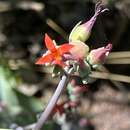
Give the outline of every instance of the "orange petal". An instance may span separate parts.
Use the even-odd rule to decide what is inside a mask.
[[[73,47],[75,46],[67,43],[62,45],[58,48],[58,51],[61,56],[62,55],[68,52],[69,52],[69,50]]]
[[[52,40],[48,35],[49,34],[45,34],[45,42],[46,46],[48,49],[49,50],[52,52],[53,52],[57,49],[56,48]]]
[[[37,60],[36,64],[43,64],[52,62],[53,58],[51,54],[48,54],[43,56]]]
[[[56,60],[52,63],[60,66],[63,68],[67,65],[66,64],[60,60]]]

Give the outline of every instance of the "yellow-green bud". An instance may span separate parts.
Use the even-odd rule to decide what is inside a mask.
[[[95,9],[95,13],[92,18],[88,21],[82,24],[81,25],[81,21],[73,28],[70,34],[69,39],[70,42],[79,41],[85,42],[90,36],[92,28],[96,20],[98,15],[103,12],[109,9],[104,8],[106,9],[102,9],[101,3],[97,3]]]

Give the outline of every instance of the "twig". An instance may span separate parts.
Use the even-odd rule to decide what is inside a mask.
[[[128,76],[117,74],[110,73],[104,72],[98,72],[94,71],[96,72],[92,72],[92,74],[90,74],[90,77],[95,78],[103,79],[107,79],[116,81],[123,82],[130,83],[130,76]]]
[[[59,97],[66,86],[69,80],[70,76],[68,75],[63,75],[61,80],[58,85],[57,88],[54,93],[48,104],[46,108],[39,119],[35,126],[33,130],[40,130],[44,124],[45,122],[48,118],[52,111],[55,106],[55,103],[56,105],[58,98],[59,100]],[[70,69],[68,73],[70,74],[72,71],[72,69]]]
[[[49,17],[46,21],[46,24],[49,26],[58,33],[65,39],[67,40],[67,33],[56,23],[51,19]]]
[[[105,64],[130,64],[130,57],[128,58],[122,58],[108,59],[106,60]]]
[[[130,51],[120,51],[118,52],[112,52],[108,55],[107,59],[121,58],[130,58]]]
[[[118,89],[122,91],[126,101],[129,102],[128,99],[128,93],[126,89],[125,88],[124,84],[120,82],[116,81],[110,80]],[[103,71],[109,73],[110,73],[109,70],[102,65],[101,65],[99,69],[99,70],[103,72]]]

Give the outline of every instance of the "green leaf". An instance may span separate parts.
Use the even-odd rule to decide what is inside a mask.
[[[0,78],[0,101],[6,104],[9,111],[13,113],[11,114],[16,114],[20,112],[21,110],[20,105],[19,107],[19,102],[15,93],[13,90],[12,86],[16,84],[16,83],[12,77],[10,80],[9,75],[10,77],[8,70],[2,67],[0,67],[0,75],[1,73]]]
[[[37,99],[36,98],[27,96],[22,93],[18,92],[20,91],[15,90],[15,94],[17,95],[17,99],[19,100],[19,104],[23,107],[24,110],[27,110],[33,112],[38,112],[43,110],[43,106],[41,102]]]
[[[42,110],[43,109],[42,104],[39,100],[33,97],[30,97],[25,95],[21,93],[17,90],[15,88],[16,84],[17,86],[16,80],[14,76],[9,69],[5,68],[0,66],[0,75],[1,73],[0,78],[0,101],[6,104],[8,109],[7,109],[11,115],[16,115],[23,111],[24,110],[28,111],[29,112],[38,112]]]

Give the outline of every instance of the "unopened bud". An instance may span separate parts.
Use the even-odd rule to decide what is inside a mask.
[[[80,41],[77,41],[73,42],[69,42],[73,45],[75,46],[70,50],[70,52],[73,58],[77,60],[78,59],[85,59],[83,58],[87,57],[88,53],[89,53],[89,49],[88,45],[87,45],[84,43]]]
[[[92,18],[88,21],[82,24],[81,25],[81,21],[73,28],[70,34],[69,39],[70,42],[79,41],[85,42],[90,36],[92,28],[97,18],[97,16],[107,10],[109,10],[107,8],[103,9],[101,3],[102,2],[100,2],[96,4],[95,9],[95,13]]]
[[[97,65],[103,62],[104,62],[105,59],[108,55],[112,48],[112,44],[108,44],[106,47],[102,47],[97,49],[92,50],[89,54],[87,58],[87,61],[92,65]]]

